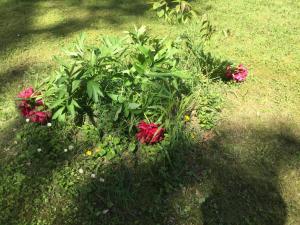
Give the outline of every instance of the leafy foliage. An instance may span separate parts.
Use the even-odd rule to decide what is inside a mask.
[[[188,1],[182,0],[171,0],[173,1],[167,0],[159,0],[154,2],[152,6],[152,10],[156,11],[158,17],[162,18],[166,21],[170,23],[175,23],[173,22],[182,23],[186,23],[193,18],[197,16],[196,12],[193,10],[191,5]]]
[[[84,47],[84,36],[80,37],[75,47],[76,51],[68,52],[69,63],[60,60],[61,68],[56,72],[56,76],[47,81],[45,86],[46,90],[45,97],[49,107],[53,112],[53,120],[64,121],[71,117],[82,124],[84,115],[87,114],[95,126],[105,129],[111,125],[117,124],[120,129],[124,128],[130,132],[135,124],[142,119],[167,124],[178,112],[179,105],[183,97],[190,94],[193,81],[188,73],[178,68],[180,48],[179,43],[151,37],[143,26],[127,33],[126,38],[106,37],[102,38],[100,47]],[[100,119],[104,118],[105,122]]]
[[[108,36],[102,37],[99,46],[86,46],[84,34],[77,41],[74,50],[66,51],[68,59],[57,59],[60,64],[60,68],[53,77],[45,81],[42,92],[47,107],[52,110],[52,119],[61,122],[75,122],[77,126],[84,128],[87,117],[94,128],[90,131],[98,133],[91,146],[98,145],[99,135],[102,142],[108,136],[122,137],[122,150],[115,151],[113,147],[106,147],[104,151],[99,156],[113,158],[123,151],[127,150],[135,152],[138,148],[134,140],[136,133],[136,125],[143,121],[149,124],[158,124],[156,129],[166,131],[164,137],[158,140],[164,140],[163,145],[177,145],[175,143],[187,141],[190,134],[184,131],[187,126],[186,118],[192,117],[193,122],[199,124],[201,129],[211,129],[215,123],[220,107],[220,97],[219,92],[198,67],[193,67],[191,63],[202,66],[203,62],[197,64],[200,59],[190,52],[192,48],[202,48],[205,41],[210,38],[212,32],[209,22],[203,20],[201,26],[200,41],[197,45],[192,42],[188,33],[176,39],[175,41],[153,37],[149,34],[144,26],[129,32],[122,38]],[[168,157],[168,152],[161,151]],[[155,143],[149,139],[148,143]]]

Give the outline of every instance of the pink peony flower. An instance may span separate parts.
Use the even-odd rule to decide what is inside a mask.
[[[35,93],[33,88],[31,87],[26,89],[19,93],[17,97],[21,99],[17,99],[19,100],[18,107],[23,117],[27,118],[28,119],[32,122],[43,124],[45,124],[49,121],[51,117],[51,113],[46,111],[37,110],[37,107],[42,106],[43,110],[45,107],[44,103],[42,99],[37,99],[37,96],[41,94],[39,93]]]
[[[232,79],[236,81],[237,82],[241,82],[245,80],[248,75],[248,71],[246,67],[244,67],[241,63],[239,66],[235,68],[233,72],[232,73],[232,69],[230,65],[228,67],[227,65],[226,72],[226,76],[228,79]]]
[[[33,122],[42,124],[46,124],[50,119],[51,118],[51,114],[50,112],[42,111],[31,111],[29,114],[30,121]]]
[[[31,106],[26,103],[24,104],[22,105],[24,106],[20,106],[19,104],[19,108],[21,111],[22,116],[25,116],[23,117],[28,118],[30,113],[32,109]]]
[[[226,78],[231,79],[232,79],[232,70],[230,65],[228,65],[226,69]]]
[[[137,126],[139,130],[137,134],[136,135],[137,139],[143,144],[154,144],[159,142],[163,140],[164,139],[164,135],[165,129],[163,128],[159,128],[160,125],[158,124],[151,123],[149,124],[143,121],[141,121]]]
[[[17,97],[19,98],[26,99],[31,98],[34,92],[33,88],[31,87],[28,88],[19,93]]]
[[[37,106],[43,106],[44,104],[43,100],[41,99],[37,99],[39,100],[35,100],[37,101],[35,102]]]
[[[248,72],[247,68],[245,68],[241,63],[236,69],[234,72],[233,76],[232,74],[234,80],[238,82],[244,81],[246,78],[248,74]]]

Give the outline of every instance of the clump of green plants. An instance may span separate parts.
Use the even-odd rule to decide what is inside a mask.
[[[170,23],[175,23],[173,22],[182,23],[186,23],[198,15],[197,14],[192,8],[192,6],[188,1],[182,0],[159,0],[154,2],[153,3],[152,8],[156,13],[159,18],[163,18],[166,21]]]
[[[74,123],[78,130],[88,134],[89,146],[93,149],[101,148],[96,155],[103,157],[110,158],[120,155],[122,151],[135,152],[142,145],[137,145],[137,141],[144,145],[152,145],[160,143],[162,146],[175,144],[191,136],[187,128],[191,124],[197,123],[201,129],[211,129],[215,123],[220,107],[220,96],[210,80],[197,69],[190,66],[192,62],[200,60],[189,52],[193,43],[184,35],[172,41],[165,38],[153,37],[144,26],[128,32],[122,37],[116,37],[108,36],[102,37],[98,45],[86,45],[84,34],[79,37],[73,49],[66,51],[67,58],[56,58],[60,68],[37,88],[28,89],[22,99],[17,99],[25,106],[22,112],[28,108],[30,112],[24,115],[29,122],[37,122],[43,125],[51,126],[56,123],[69,125]],[[202,25],[200,40],[206,41],[210,36],[211,31],[205,21]],[[48,116],[37,115],[36,101],[41,104]],[[29,104],[29,100],[34,102],[34,108]],[[123,147],[117,149],[114,145]],[[114,137],[112,142],[109,137]]]
[[[82,125],[86,115],[98,129],[104,130],[117,128],[120,132],[131,132],[133,127],[141,121],[158,124],[158,131],[160,125],[166,126],[172,118],[185,112],[178,111],[183,98],[191,93],[194,81],[188,71],[183,71],[178,66],[180,53],[180,49],[177,42],[151,37],[143,26],[132,32],[128,32],[125,38],[103,37],[99,47],[84,46],[84,35],[79,39],[75,47],[75,51],[68,52],[69,62],[60,61],[61,67],[51,79],[46,82],[43,98],[53,113],[52,120],[57,120],[63,122],[69,119],[74,119],[77,125]]]

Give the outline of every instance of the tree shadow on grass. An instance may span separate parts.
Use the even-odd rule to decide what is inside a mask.
[[[164,160],[131,165],[126,162],[114,164],[101,171],[97,178],[79,188],[79,196],[74,200],[79,209],[72,215],[60,215],[56,217],[56,224],[71,224],[64,223],[65,219],[72,217],[73,224],[192,224],[217,225],[221,224],[232,225],[240,224],[279,225],[285,225],[287,214],[286,204],[282,197],[278,177],[279,172],[285,168],[288,162],[296,161],[299,154],[300,141],[288,127],[282,127],[278,130],[267,128],[252,128],[250,139],[258,139],[261,144],[241,146],[240,150],[247,154],[251,153],[251,157],[246,160],[243,155],[238,156],[230,148],[243,143],[231,142],[228,136],[233,131],[224,128],[221,135],[216,136],[204,144],[193,146],[178,144],[177,147],[169,150],[172,166]],[[177,200],[181,195],[183,199],[190,195],[188,202],[183,203]],[[265,147],[263,152],[255,151],[260,147]],[[186,190],[196,190],[196,192],[186,193]],[[236,126],[236,130],[243,129]],[[102,182],[99,176],[106,181]]]
[[[30,35],[49,33],[58,36],[65,36],[91,26],[95,22],[101,19],[106,23],[120,24],[124,22],[123,16],[140,16],[144,14],[148,7],[144,1],[140,0],[125,0],[121,1],[113,0],[108,0],[91,3],[86,3],[83,1],[71,1],[57,2],[48,6],[48,11],[52,8],[56,9],[65,10],[70,16],[66,19],[48,28],[44,28],[38,29],[32,28],[32,24],[38,19],[36,18],[41,12],[39,11],[42,3],[42,1],[28,0],[30,1],[7,1],[0,6],[0,19],[2,27],[0,31],[1,40],[0,45],[0,52],[3,52],[8,49],[12,49],[17,46],[18,42],[26,39]],[[79,14],[82,9],[88,11],[88,16],[81,18],[72,18],[77,9]]]
[[[35,17],[37,13],[38,8],[37,4],[40,2],[31,0],[27,1],[11,1],[7,1],[0,5],[0,27],[1,25],[0,34],[1,38],[0,47],[0,53],[4,55],[12,51],[19,46],[17,45],[22,42],[30,32],[31,26]]]
[[[1,85],[0,90],[0,94],[6,93],[5,92],[7,87],[12,88],[11,84],[15,83],[15,82],[24,77],[25,72],[29,70],[29,66],[26,64],[19,64],[21,65],[16,65],[15,67],[8,71],[4,71],[0,72],[0,83]]]
[[[51,203],[55,210],[51,212],[51,217],[44,215],[45,224],[49,223],[58,225],[69,224],[173,224],[234,225],[239,224],[284,225],[287,217],[287,206],[281,195],[278,174],[287,167],[291,168],[298,163],[300,143],[299,138],[289,126],[283,124],[279,126],[253,127],[249,125],[245,129],[238,126],[223,126],[217,134],[207,133],[195,144],[178,143],[174,148],[168,150],[170,158],[160,157],[150,158],[149,152],[142,151],[138,152],[135,159],[131,154],[123,156],[121,160],[100,163],[95,179],[89,178],[83,183],[64,189],[58,194],[60,203]],[[66,136],[60,128],[35,127],[27,124],[23,131],[16,139],[22,141],[22,152],[17,152],[6,159],[1,153],[1,203],[1,224],[8,224],[35,223],[33,219],[40,210],[37,206],[49,206],[41,196],[46,196],[50,203],[52,196],[47,196],[47,190],[52,189],[53,174],[63,168],[78,152],[64,154],[62,148],[72,142],[72,136]],[[23,124],[14,124],[0,135],[1,140],[6,139],[8,143],[16,138],[7,131],[13,128],[22,128]],[[72,203],[68,202],[62,203],[68,192],[74,193]],[[64,183],[68,186],[68,180],[74,175],[70,174],[65,176]],[[36,151],[37,147],[42,147],[42,154]]]
[[[59,37],[67,36],[75,32],[89,28],[99,29],[99,27],[95,25],[99,21],[105,22],[102,26],[109,26],[113,25],[118,26],[122,24],[126,21],[136,18],[145,14],[146,10],[148,9],[148,5],[144,1],[140,0],[125,0],[121,1],[115,0],[107,0],[102,2],[100,1],[93,4],[84,4],[83,1],[74,1],[70,3],[71,9],[69,13],[72,14],[72,10],[84,9],[88,12],[88,16],[81,17],[77,18],[70,17],[63,21],[59,23],[52,26],[39,29],[32,29],[31,32],[33,34],[42,34],[47,33]]]
[[[22,1],[13,0],[11,1],[6,1],[0,5],[0,58],[13,53],[15,49],[26,50],[33,44],[32,40],[37,36],[42,35],[54,36],[56,38],[69,36],[74,33],[94,26],[99,21],[103,21],[106,26],[117,25],[124,23],[126,19],[129,19],[143,15],[147,9],[147,4],[141,0],[125,0],[121,1],[113,0],[98,1],[87,3],[75,0],[48,2],[32,0]],[[1,84],[0,93],[4,93],[8,85],[13,84],[17,81],[20,81],[26,71],[28,71],[32,63],[29,59],[27,62],[16,63],[5,71],[0,71],[0,82]],[[49,26],[38,27],[34,27],[34,23],[40,20],[39,16],[43,13],[50,12],[57,13],[57,18],[62,18],[62,20]],[[63,11],[64,16],[57,12]],[[81,17],[82,10],[86,12]],[[99,27],[94,28],[99,30]]]
[[[271,224],[278,225],[285,224],[287,215],[287,206],[281,195],[281,187],[279,183],[279,173],[283,170],[294,168],[299,163],[300,147],[300,141],[293,129],[284,123],[273,123],[273,126],[269,126],[265,128],[261,128],[249,126],[245,128],[237,127],[233,130],[229,129],[222,129],[220,134],[207,146],[207,150],[213,150],[213,155],[209,154],[204,154],[203,165],[208,168],[212,168],[212,173],[213,187],[210,195],[201,206],[204,220],[204,224],[211,225],[223,224],[227,225],[240,224]]]
[[[0,177],[1,184],[0,191],[0,207],[1,209],[0,224],[24,224],[26,220],[29,224],[34,214],[38,213],[40,209],[35,206],[44,199],[42,197],[53,180],[52,178],[54,171],[59,171],[61,167],[71,160],[75,152],[68,154],[64,154],[62,147],[67,148],[68,144],[71,143],[72,137],[71,133],[65,133],[65,129],[54,128],[50,128],[46,126],[37,126],[34,124],[25,124],[19,120],[11,121],[10,126],[0,132],[0,140],[3,141],[0,145],[1,150],[0,153],[0,168],[1,172]],[[39,153],[39,148],[41,149]]]

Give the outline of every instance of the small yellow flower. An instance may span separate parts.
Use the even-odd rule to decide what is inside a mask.
[[[88,150],[87,150],[85,154],[88,156],[91,156],[92,155],[92,151]]]
[[[184,117],[184,121],[187,122],[191,121],[190,120],[190,116],[189,115],[185,115]]]
[[[95,148],[95,152],[98,152],[96,153],[100,152],[101,148],[100,147],[96,147],[98,148]]]

